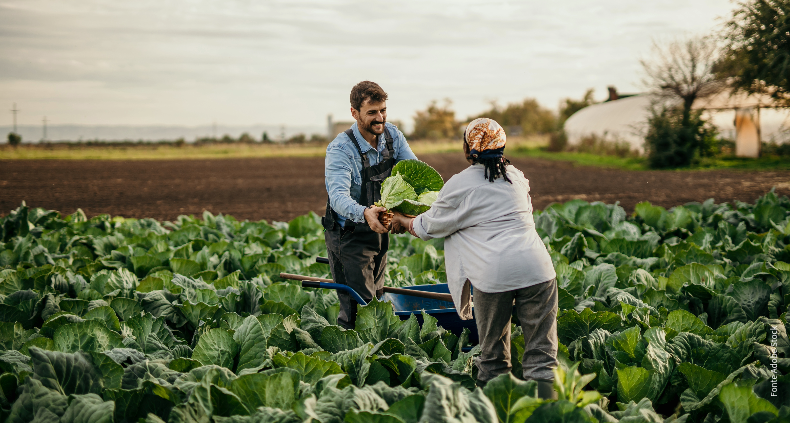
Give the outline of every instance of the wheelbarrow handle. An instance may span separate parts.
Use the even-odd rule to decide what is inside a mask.
[[[335,283],[321,282],[309,280],[301,280],[302,287],[313,288],[333,289],[347,292],[357,303],[363,306],[367,305],[367,302],[352,288],[346,285]]]
[[[407,295],[444,301],[452,302],[453,300],[451,294],[430,292],[391,287],[385,287],[382,288],[384,292],[403,295]],[[317,282],[321,284],[320,288],[329,288],[327,285],[345,287],[343,288],[331,288],[332,289],[339,289],[346,290],[346,288],[354,292],[352,295],[358,295],[355,291],[346,285],[334,283],[332,279],[321,278],[285,273],[280,273],[280,277],[284,279],[297,280],[302,281],[302,286],[307,287],[319,287],[314,285],[305,285],[305,282]],[[361,296],[360,298],[359,303],[365,305],[367,302],[360,302]]]
[[[329,259],[325,257],[316,257],[316,263],[327,264],[329,264]]]

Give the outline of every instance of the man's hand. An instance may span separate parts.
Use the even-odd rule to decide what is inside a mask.
[[[394,212],[394,215],[392,219],[392,230],[391,228],[392,233],[398,234],[405,233],[409,229],[410,221],[411,219],[398,212]]]
[[[364,216],[369,226],[374,232],[382,234],[387,233],[388,229],[384,227],[381,223],[378,218],[379,213],[386,211],[386,208],[377,206],[371,206],[373,207],[366,208],[364,212]]]

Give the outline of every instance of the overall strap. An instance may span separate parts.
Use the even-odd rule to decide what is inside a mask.
[[[384,160],[392,158],[395,156],[394,151],[394,142],[389,130],[385,127],[384,133],[386,142],[386,150],[383,155]]]
[[[347,136],[351,139],[358,152],[360,156],[363,168],[366,168],[370,166],[369,161],[367,154],[362,152],[361,148],[353,132],[352,128],[347,129],[349,130],[344,131]]]

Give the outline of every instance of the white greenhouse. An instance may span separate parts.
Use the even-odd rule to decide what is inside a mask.
[[[790,143],[790,115],[787,108],[775,108],[770,98],[738,95],[732,97],[728,91],[717,96],[695,103],[694,109],[703,109],[706,116],[717,128],[722,137],[736,141],[736,155],[744,157],[759,157],[760,141],[782,143]],[[585,138],[593,136],[611,142],[626,142],[631,145],[631,149],[642,153],[647,121],[650,114],[650,106],[656,100],[653,96],[646,94],[638,94],[588,106],[569,117],[564,126],[569,145],[578,145]]]

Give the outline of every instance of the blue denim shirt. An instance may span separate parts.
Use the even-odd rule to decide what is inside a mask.
[[[365,207],[360,204],[362,178],[361,173],[362,166],[360,156],[351,139],[344,132],[339,134],[327,147],[325,163],[325,182],[331,206],[338,216],[338,223],[342,226],[347,218],[358,223],[365,223],[364,214]],[[396,161],[417,158],[411,150],[402,132],[394,125],[390,123],[385,123],[385,127],[393,138],[394,157]],[[351,127],[364,154],[366,152],[372,166],[381,162],[386,145],[386,140],[384,134],[380,135],[376,151],[364,138],[359,131],[356,122]]]

